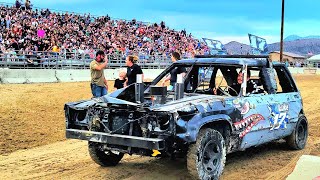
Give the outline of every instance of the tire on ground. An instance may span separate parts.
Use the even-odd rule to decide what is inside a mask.
[[[287,143],[289,147],[295,150],[300,150],[304,148],[307,142],[308,132],[308,123],[306,118],[304,115],[300,115],[295,127],[295,128],[292,133],[292,134],[285,138]]]
[[[99,143],[92,142],[88,142],[88,148],[90,156],[94,162],[104,167],[111,166],[116,166],[123,157],[125,155],[122,153],[116,154],[110,151],[106,151],[102,150]]]
[[[187,156],[187,167],[189,172],[193,178],[202,179],[219,179],[223,171],[225,165],[226,157],[226,148],[224,139],[220,132],[216,130],[207,128],[200,130],[196,143],[189,146],[189,150]]]

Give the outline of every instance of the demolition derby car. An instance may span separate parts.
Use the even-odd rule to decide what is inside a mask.
[[[220,56],[200,56],[187,60],[181,60],[171,65],[149,84],[138,83],[118,90],[108,95],[98,98],[65,104],[66,128],[66,137],[88,141],[89,153],[94,162],[102,166],[116,166],[125,154],[134,154],[161,157],[186,157],[188,170],[193,177],[201,179],[218,179],[223,171],[226,159],[226,154],[237,151],[241,151],[253,146],[257,146],[275,140],[284,138],[291,149],[303,149],[306,145],[308,134],[308,123],[304,113],[301,95],[289,71],[284,64],[269,61],[268,56],[242,56],[222,55]],[[173,70],[182,67],[188,72],[183,77],[178,75],[178,80],[172,92],[161,86],[161,82]]]

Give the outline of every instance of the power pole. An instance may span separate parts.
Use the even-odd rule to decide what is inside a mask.
[[[283,62],[283,37],[284,21],[284,8],[285,2],[286,1],[282,0],[282,10],[281,25],[281,33],[280,48],[280,62]]]

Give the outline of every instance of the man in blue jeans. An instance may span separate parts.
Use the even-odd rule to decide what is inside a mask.
[[[103,96],[107,94],[108,85],[107,84],[107,80],[105,79],[104,72],[104,68],[107,66],[108,60],[105,56],[104,52],[100,50],[96,53],[96,59],[91,62],[90,64],[91,82],[91,90],[94,97],[99,97]]]

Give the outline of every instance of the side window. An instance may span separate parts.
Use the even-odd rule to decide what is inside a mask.
[[[248,69],[248,72],[246,73],[250,74],[248,76],[249,79],[247,83],[247,93],[252,94],[258,94],[266,92],[266,91],[263,86],[263,81],[261,76],[260,78],[260,75],[261,69]]]
[[[280,84],[279,78],[275,69],[274,68],[275,74],[275,76],[277,84],[277,92],[275,93],[282,93],[283,92],[282,88]]]
[[[284,93],[293,92],[297,92],[297,89],[291,77],[291,76],[284,67],[274,67],[276,74],[276,78],[278,86],[277,93]]]
[[[208,90],[210,88],[211,78],[213,74],[214,67],[202,66],[195,66],[190,72],[185,82],[185,92],[191,93],[195,92],[200,93],[204,91],[204,90]]]
[[[201,90],[208,89],[210,87],[210,83],[213,71],[213,67],[199,67],[198,72],[198,83],[197,90]]]
[[[226,78],[223,74],[219,68],[217,71],[217,73],[215,79],[215,83],[216,87],[224,86],[224,87],[228,85],[227,80],[226,82]]]
[[[172,79],[171,76],[170,72],[174,70],[176,70],[176,71],[179,75],[180,71],[179,70],[177,71],[178,68],[181,68],[179,69],[184,68],[186,70],[186,74],[190,71],[190,67],[179,66],[175,67],[174,67],[170,69],[171,70],[166,73],[168,74],[163,75],[159,81],[154,85],[159,86],[163,86],[161,85],[167,86],[170,91],[173,88],[171,87],[170,86],[170,79]],[[176,78],[177,77],[173,78],[176,82]],[[163,83],[164,81],[164,85]]]

